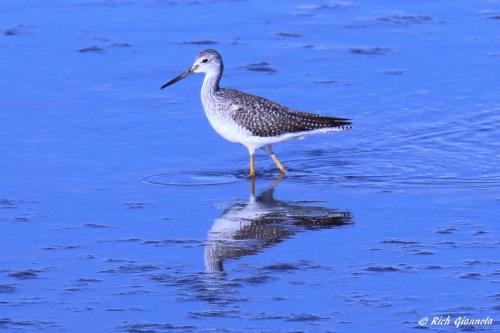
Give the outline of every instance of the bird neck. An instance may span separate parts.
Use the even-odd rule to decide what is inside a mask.
[[[202,94],[205,95],[210,95],[219,90],[219,84],[222,76],[223,70],[222,64],[218,71],[215,71],[207,72],[204,79],[202,89]]]

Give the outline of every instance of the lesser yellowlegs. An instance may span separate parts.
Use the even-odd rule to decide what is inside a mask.
[[[244,93],[235,89],[220,88],[219,84],[223,73],[223,63],[221,55],[215,50],[207,49],[198,54],[193,64],[190,68],[162,86],[161,89],[169,86],[194,73],[204,73],[205,76],[201,90],[201,99],[205,113],[211,125],[217,133],[230,142],[239,143],[247,147],[250,155],[250,177],[255,177],[255,171],[254,154],[257,149],[262,149],[269,153],[282,174],[287,171],[272,150],[272,145],[278,143],[308,135],[350,129],[351,125],[351,119],[331,117],[294,111],[284,106],[261,97]]]

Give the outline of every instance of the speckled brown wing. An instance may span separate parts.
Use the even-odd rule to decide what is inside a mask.
[[[247,129],[254,135],[262,137],[269,137],[282,135],[288,133],[304,132],[313,130],[330,128],[340,130],[350,128],[351,123],[349,119],[329,117],[313,114],[293,111],[288,108],[258,96],[251,95],[230,89],[223,89],[222,94],[230,96],[233,103],[232,107],[233,111],[231,116],[235,122]]]

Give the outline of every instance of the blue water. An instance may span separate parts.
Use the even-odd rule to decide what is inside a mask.
[[[418,321],[424,317],[444,316],[494,319],[494,324],[461,327],[424,325],[432,331],[498,331],[499,305],[500,128],[500,1],[324,1],[138,1],[96,0],[42,2],[5,0],[0,3],[0,175],[0,332],[369,332],[410,332],[419,329]],[[352,118],[354,130],[282,144],[274,149],[290,172],[280,180],[272,162],[264,153],[257,155],[257,180],[254,185],[247,177],[247,150],[217,137],[206,120],[199,101],[200,77],[192,77],[160,92],[159,86],[190,66],[196,53],[207,47],[219,49],[225,60],[224,85],[267,97],[299,110]]]

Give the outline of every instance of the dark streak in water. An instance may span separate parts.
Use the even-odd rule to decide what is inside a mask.
[[[16,291],[16,287],[14,285],[6,284],[0,284],[0,293],[12,293]]]
[[[287,321],[298,322],[314,322],[326,319],[328,319],[328,318],[306,313],[302,313],[300,314],[294,314],[284,318],[283,319]]]
[[[444,228],[440,228],[435,231],[436,233],[445,234],[451,234],[458,230],[457,229],[453,227],[442,227]]]
[[[109,308],[104,310],[107,312],[117,312],[134,311],[144,311],[144,309],[143,308],[135,307],[132,307],[128,308]]]
[[[27,216],[19,216],[14,218],[14,222],[30,222],[31,220],[31,218]]]
[[[122,48],[129,48],[133,46],[129,43],[123,42],[115,42],[110,44],[111,47]]]
[[[85,226],[85,227],[101,229],[102,228],[110,228],[113,226],[101,224],[95,223],[88,223],[83,225]]]
[[[236,318],[240,317],[240,313],[239,311],[229,310],[211,310],[207,311],[189,312],[189,316],[193,318],[204,318],[219,317],[232,318]]]
[[[328,267],[316,264],[314,262],[303,260],[301,260],[295,263],[279,263],[268,265],[261,267],[261,269],[271,271],[279,271],[277,272],[285,271],[283,272],[289,271],[293,271],[298,270],[303,271],[309,269],[330,269],[330,267]]]
[[[214,40],[210,40],[209,39],[205,40],[196,40],[179,42],[176,44],[191,45],[213,45],[218,44],[218,42]]]
[[[125,42],[114,42],[107,38],[100,37],[96,37],[95,39],[102,42],[106,43],[102,45],[96,45],[82,48],[78,49],[78,52],[83,53],[94,53],[101,54],[105,53],[107,49],[113,48],[120,49],[126,48],[130,48],[133,46],[129,43]]]
[[[109,240],[107,240],[97,241],[100,243],[132,243],[144,241],[142,239],[138,238],[129,238],[125,239]],[[117,260],[114,262],[119,262],[120,259],[109,259],[109,263],[110,262],[113,260]]]
[[[262,284],[266,283],[272,280],[274,280],[274,278],[270,276],[262,274],[257,274],[253,275],[244,277],[236,278],[233,281],[238,283],[245,284],[255,285]]]
[[[381,22],[400,25],[419,24],[432,22],[432,17],[427,15],[405,15],[401,14],[399,15],[391,15],[379,17],[376,20]]]
[[[16,206],[14,200],[9,199],[5,198],[1,198],[3,199],[0,199],[0,205],[2,208],[9,209],[16,208]]]
[[[34,279],[38,277],[38,273],[42,272],[41,270],[29,269],[28,270],[12,272],[8,274],[11,277],[18,279]]]
[[[80,278],[76,281],[79,283],[87,284],[88,283],[100,282],[102,281],[101,279],[93,278]]]
[[[318,80],[313,82],[313,83],[318,84],[335,84],[347,86],[352,86],[354,83],[350,81],[331,80]]]
[[[132,263],[128,264],[122,265],[116,268],[101,270],[100,273],[143,273],[161,269],[160,268],[160,267],[151,264]]]
[[[68,250],[77,249],[82,247],[82,245],[76,244],[72,244],[68,245],[52,245],[41,248],[44,250]]]
[[[126,207],[132,209],[139,209],[144,208],[148,205],[150,205],[150,203],[136,202],[127,202],[129,203],[125,203]]]
[[[14,36],[18,35],[29,34],[28,29],[27,31],[28,27],[27,26],[20,24],[14,27],[10,28],[9,28],[4,31],[4,35],[7,36]]]
[[[476,280],[481,278],[481,274],[476,272],[471,272],[460,275],[459,277],[463,279],[474,279]]]
[[[435,252],[434,251],[426,250],[418,250],[414,251],[414,254],[417,255],[435,255]]]
[[[322,317],[317,315],[305,313],[292,314],[286,315],[276,315],[265,313],[261,313],[250,319],[254,320],[281,320],[293,322],[315,322],[325,320],[331,318],[326,317]]]
[[[456,242],[452,241],[446,241],[442,242],[436,242],[435,244],[441,245],[445,245],[449,248],[455,248],[459,247]]]
[[[197,332],[197,326],[191,325],[176,325],[165,323],[127,323],[118,329],[131,333],[160,333],[181,330],[184,332]]]
[[[403,263],[395,265],[384,265],[374,264],[372,263],[367,266],[364,270],[366,272],[397,272],[402,271],[400,272],[406,271],[410,271],[413,267]]]
[[[365,269],[366,271],[375,272],[394,272],[402,270],[398,267],[394,266],[385,266],[377,265],[373,265],[371,266],[370,266]]]
[[[284,32],[280,32],[276,34],[277,36],[284,37],[298,38],[303,37],[303,34],[298,33]]]
[[[497,300],[500,300],[500,293],[497,293],[495,294],[487,296],[490,298],[493,298]]]
[[[79,49],[78,48],[78,52],[83,53],[98,53],[100,54],[105,53],[105,49],[101,47],[97,46],[89,46],[91,47],[87,47]]]
[[[395,69],[391,70],[387,70],[383,72],[387,75],[397,76],[402,75],[407,73],[407,71],[405,70],[398,69]]]
[[[175,245],[180,244],[197,245],[201,245],[205,242],[198,240],[194,240],[172,239],[169,239],[165,240],[146,240],[141,243],[145,245],[164,246]]]
[[[27,320],[15,320],[8,318],[0,318],[0,329],[4,328],[6,329],[13,328],[17,330],[18,329],[22,328],[31,327],[44,330],[48,328],[49,327],[55,328],[56,327],[55,323],[47,321]]]
[[[261,72],[274,73],[278,71],[272,67],[271,66],[268,62],[261,62],[259,63],[255,63],[249,64],[245,66],[240,67],[240,68],[244,68],[248,70],[249,71]]]
[[[411,245],[415,245],[420,244],[419,242],[411,240],[395,239],[388,239],[380,241],[380,243],[389,244],[396,244]]]
[[[306,16],[313,15],[313,12],[325,11],[326,10],[341,9],[352,8],[353,6],[350,2],[344,1],[332,1],[328,2],[315,4],[302,5],[298,7],[301,11],[297,13],[301,16]]]
[[[464,265],[468,266],[481,265],[496,265],[500,264],[500,262],[499,261],[489,260],[474,259],[472,260],[465,260],[463,261]]]
[[[271,265],[265,266],[264,265],[263,269],[281,271],[285,271],[296,270],[300,268],[296,265],[288,263],[279,263]]]
[[[350,53],[362,55],[384,55],[389,54],[390,50],[389,48],[377,47],[372,47],[366,48],[357,47],[353,48],[349,48],[348,50]]]

